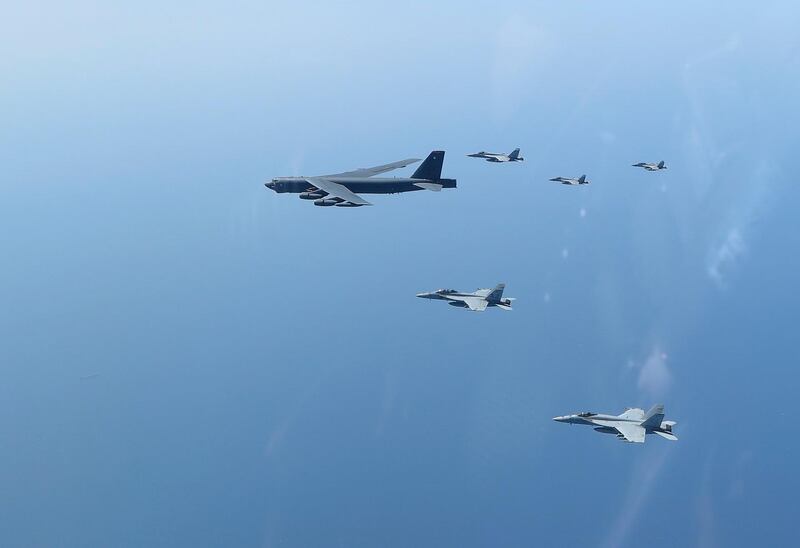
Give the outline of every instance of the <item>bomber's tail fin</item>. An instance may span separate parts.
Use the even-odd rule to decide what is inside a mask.
[[[429,155],[412,175],[411,178],[416,179],[422,179],[434,181],[437,181],[441,179],[441,174],[445,152],[443,151],[432,151]]]
[[[644,420],[641,424],[642,427],[649,428],[659,428],[664,418],[664,404],[655,404],[646,414]]]
[[[522,159],[520,158],[519,157],[520,150],[519,148],[515,148],[509,155],[509,158],[513,160]]]
[[[578,179],[579,183],[583,184],[586,183],[586,175],[584,174]]]

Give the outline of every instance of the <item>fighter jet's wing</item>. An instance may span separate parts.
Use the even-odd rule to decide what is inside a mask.
[[[331,197],[338,198],[347,202],[360,205],[372,205],[372,204],[351,191],[343,185],[333,182],[321,177],[309,177],[305,180],[315,187],[327,193]]]
[[[643,421],[645,417],[645,411],[640,408],[627,408],[619,416],[630,420],[634,420]]]
[[[634,423],[609,420],[601,420],[593,419],[591,423],[601,426],[614,429],[618,432],[617,437],[629,442],[640,443],[644,442],[646,432],[644,428]]]
[[[646,433],[644,428],[638,425],[629,423],[619,423],[614,426],[620,434],[626,441],[636,443],[643,443],[645,440],[645,435]]]
[[[470,310],[477,311],[484,311],[488,305],[488,301],[480,297],[472,296],[456,296],[448,295],[447,298],[453,300],[460,301],[467,305]]]
[[[366,178],[393,170],[401,168],[420,161],[421,160],[412,158],[383,165],[367,168],[361,168],[352,171],[329,175],[325,175],[321,177],[362,177]]]

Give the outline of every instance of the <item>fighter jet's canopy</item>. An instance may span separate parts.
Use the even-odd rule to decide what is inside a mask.
[[[436,292],[440,294],[450,294],[457,293],[457,291],[453,289],[440,289],[436,291]]]
[[[590,412],[582,412],[577,415],[577,416],[583,418],[587,418],[596,415],[596,413]]]

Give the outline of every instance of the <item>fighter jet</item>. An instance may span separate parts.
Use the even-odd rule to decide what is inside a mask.
[[[664,161],[661,161],[657,164],[642,162],[640,162],[632,165],[632,167],[639,167],[644,169],[648,171],[659,171],[667,168]]]
[[[573,178],[557,177],[550,179],[550,181],[559,182],[566,185],[582,185],[591,183],[586,179],[586,175],[583,175],[577,179]]]
[[[359,207],[372,204],[358,194],[386,194],[425,190],[438,192],[443,188],[456,188],[456,179],[441,179],[441,173],[445,151],[433,151],[409,178],[378,178],[373,176],[418,162],[420,159],[408,159],[370,168],[363,168],[352,171],[323,176],[277,177],[264,185],[277,193],[297,193],[301,199],[310,200],[317,206]]]
[[[492,153],[483,151],[466,155],[469,157],[478,158],[482,158],[489,162],[499,163],[523,161],[525,159],[519,156],[520,149],[516,148],[510,154],[496,153]]]
[[[480,312],[484,311],[488,307],[496,307],[508,311],[512,310],[511,306],[514,298],[502,298],[505,285],[502,283],[497,285],[494,289],[479,289],[472,293],[464,293],[451,289],[440,289],[434,292],[417,294],[416,296],[420,298],[446,301],[449,305]]]
[[[657,404],[646,413],[641,408],[628,408],[619,416],[599,414],[588,412],[556,417],[552,420],[559,422],[574,424],[591,425],[598,432],[616,435],[617,439],[632,443],[644,443],[646,434],[657,434],[666,439],[676,441],[677,437],[671,431],[676,422],[664,420],[664,408],[663,404]]]

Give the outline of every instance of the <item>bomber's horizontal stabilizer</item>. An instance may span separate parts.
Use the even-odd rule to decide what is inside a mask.
[[[442,185],[434,183],[416,182],[413,185],[426,190],[438,192],[442,190]]]

